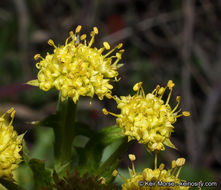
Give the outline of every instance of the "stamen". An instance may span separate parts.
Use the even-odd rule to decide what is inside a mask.
[[[153,95],[157,95],[157,93],[159,90],[160,89],[160,85],[157,85],[156,87],[152,92]]]
[[[103,107],[102,111],[105,115],[109,115],[108,114],[112,115],[116,117],[121,117],[121,115],[119,114],[114,114],[116,113],[109,112],[104,108]]]
[[[11,114],[11,118],[12,118],[9,124],[9,126],[11,126],[14,120],[14,116],[16,112],[12,107],[13,110]]]
[[[39,60],[37,59],[42,58],[43,59],[40,54],[36,54],[34,57],[35,60]]]
[[[106,57],[112,53],[114,51],[116,50],[114,49],[118,49],[122,47],[122,43],[121,43],[116,46],[106,54],[103,56]],[[122,51],[118,51],[121,53],[121,52],[124,53]]]
[[[167,86],[168,86],[171,91],[172,89],[175,85],[172,80],[169,80]]]
[[[180,158],[176,160],[176,165],[179,166],[183,166],[185,163],[185,158]]]
[[[136,175],[136,173],[135,169],[134,162],[136,159],[136,158],[134,154],[129,154],[129,159],[131,160],[132,166],[132,170],[134,175]]]
[[[180,98],[181,100],[180,96],[177,96],[176,98],[177,104],[172,111],[172,113],[177,109],[180,103]]]
[[[142,84],[142,82],[138,82],[140,83],[136,83],[133,87],[134,92],[135,91],[139,91],[140,88]]]
[[[110,113],[104,108],[103,107],[102,112],[106,115],[108,115]]]
[[[182,112],[183,116],[190,116],[190,112],[186,111]]]
[[[109,94],[104,95],[109,99],[112,99],[112,95],[108,93]]]
[[[80,40],[85,40],[87,36],[88,35],[84,34],[80,36]]]
[[[95,34],[98,34],[98,28],[97,27],[93,27],[93,30]]]
[[[76,34],[80,32],[82,27],[81,25],[78,25],[76,29],[75,28],[75,32]]]
[[[161,96],[162,97],[165,91],[165,88],[163,87],[161,87],[158,92],[159,96],[160,94]]]
[[[117,50],[118,49],[122,48],[123,44],[124,43],[121,43],[116,46]]]
[[[110,49],[110,46],[108,42],[103,42],[103,45],[107,51],[108,50]]]
[[[55,45],[53,40],[49,39],[48,42],[49,45],[55,47],[53,48],[57,48],[57,46]]]
[[[90,46],[94,43],[95,33],[93,30],[90,35],[91,35],[91,39],[88,45],[88,47],[92,47]]]
[[[157,169],[157,152],[155,150],[155,169]]]
[[[180,167],[176,175],[176,177],[177,179],[179,175],[182,168],[183,167]]]
[[[165,164],[161,163],[159,167],[159,170],[163,170],[165,166]]]
[[[168,104],[171,97],[172,92],[172,88],[170,88],[170,91],[166,102],[166,106]]]

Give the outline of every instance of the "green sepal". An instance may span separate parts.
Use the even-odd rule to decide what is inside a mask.
[[[39,82],[38,79],[36,79],[34,80],[28,81],[26,84],[33,86],[39,86]]]
[[[166,138],[163,143],[164,144],[169,147],[175,149],[177,149],[173,143],[171,142],[169,138]]]
[[[29,164],[29,166],[31,169],[32,170],[35,181],[35,189],[41,189],[39,188],[44,187],[50,185],[52,181],[52,171],[49,169],[45,167],[45,162],[43,160],[35,159],[30,159]]]

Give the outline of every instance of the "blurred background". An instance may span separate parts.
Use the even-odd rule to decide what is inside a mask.
[[[125,51],[122,61],[124,65],[119,71],[120,81],[113,84],[115,88],[113,94],[124,95],[133,94],[132,88],[135,83],[142,81],[145,92],[151,92],[157,84],[166,85],[168,80],[172,80],[176,83],[170,105],[176,105],[175,96],[180,95],[182,99],[182,108],[191,112],[191,117],[179,119],[175,126],[175,131],[172,135],[172,141],[179,150],[168,150],[160,154],[159,160],[165,163],[168,169],[172,160],[182,156],[188,160],[181,173],[182,177],[190,181],[200,180],[205,181],[216,181],[220,183],[221,169],[221,111],[220,107],[221,85],[221,0],[156,0],[152,1],[142,0],[52,0],[48,1],[42,0],[0,0],[0,108],[2,112],[13,106],[17,110],[15,124],[18,133],[26,132],[25,138],[28,147],[31,151],[31,156],[42,159],[46,157],[50,160],[52,155],[53,134],[50,129],[43,128],[35,129],[28,122],[42,119],[55,111],[57,96],[56,90],[44,92],[24,84],[28,81],[36,78],[37,71],[33,57],[37,52],[44,56],[54,50],[46,43],[50,37],[57,44],[63,44],[68,35],[69,31],[74,30],[78,24],[83,25],[83,32],[89,34],[94,25],[100,29],[95,44],[98,48],[102,46],[103,41],[108,41],[112,47],[123,41]],[[103,115],[101,109],[105,106],[108,110],[118,113],[115,102],[106,99],[101,102],[96,99],[92,99],[92,105],[89,104],[90,98],[80,98],[78,120],[91,124],[93,128],[98,129],[115,123],[115,118]],[[125,155],[120,171],[124,176],[128,176],[127,167],[131,167],[127,154],[133,153],[137,156],[136,167],[139,172],[145,167],[153,167],[153,156],[146,152],[142,145],[134,144]],[[26,187],[31,188],[31,177],[27,168],[23,165],[17,173],[18,180]],[[104,159],[116,148],[117,143],[110,146],[105,150]],[[116,183],[122,183],[118,177]],[[80,139],[77,143],[84,141]]]

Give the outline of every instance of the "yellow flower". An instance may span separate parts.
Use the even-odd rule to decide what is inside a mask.
[[[65,44],[57,47],[51,39],[47,43],[55,48],[53,54],[47,53],[45,58],[41,57],[39,53],[34,56],[36,60],[40,58],[42,60],[35,65],[39,70],[38,79],[27,82],[31,85],[37,86],[44,91],[47,91],[54,87],[61,92],[62,100],[63,100],[67,97],[71,97],[75,103],[79,98],[79,96],[88,96],[93,97],[95,93],[101,101],[105,95],[111,94],[111,89],[114,87],[109,83],[111,79],[118,81],[117,77],[118,75],[117,69],[123,65],[117,63],[121,60],[121,56],[124,51],[123,49],[119,50],[122,46],[122,43],[119,44],[111,50],[108,42],[104,42],[102,48],[98,49],[92,46],[95,37],[98,33],[97,27],[94,27],[92,32],[90,33],[91,38],[89,42],[86,41],[86,34],[80,35],[81,26],[80,25],[76,28],[75,33],[71,32],[70,31],[69,36],[66,40]],[[113,51],[117,50],[115,54],[113,56]],[[102,52],[106,51],[106,53]]]
[[[14,119],[15,110],[12,108],[9,110],[4,114],[0,117],[0,178],[5,177],[11,179],[13,176],[12,172],[18,167],[18,165],[21,161],[21,155],[18,153],[21,151],[22,147],[22,143],[23,135],[18,136],[12,125],[12,123]],[[7,122],[5,118],[6,113],[11,114],[11,119],[10,123]]]
[[[190,188],[187,186],[180,186],[180,182],[183,182],[183,180],[179,179],[179,174],[181,170],[181,165],[177,165],[169,170],[164,169],[165,165],[164,164],[160,164],[159,168],[157,168],[153,170],[149,168],[144,169],[141,173],[136,173],[132,159],[132,169],[129,168],[130,179],[127,179],[119,174],[122,179],[124,180],[124,184],[122,184],[122,190],[138,190],[142,189],[147,190],[161,190],[165,189],[170,190],[187,190]],[[184,158],[180,158],[180,160],[185,160]],[[115,171],[116,175],[117,174],[119,172]]]
[[[173,123],[175,123],[178,117],[183,116],[188,116],[191,114],[188,112],[183,112],[179,114],[180,110],[176,111],[180,103],[180,99],[179,95],[176,99],[178,104],[173,108],[170,107],[169,103],[173,88],[174,84],[172,80],[170,80],[165,88],[158,85],[152,92],[145,95],[144,91],[142,87],[142,81],[134,85],[133,90],[138,92],[133,96],[122,96],[119,98],[115,96],[111,97],[118,103],[117,108],[121,110],[121,114],[116,114],[109,112],[105,109],[103,109],[103,113],[107,115],[109,113],[114,116],[117,117],[116,121],[119,127],[123,129],[123,134],[127,136],[129,141],[135,139],[140,143],[145,145],[146,149],[149,151],[158,151],[165,150],[165,145],[175,149],[175,146],[171,143],[170,138],[171,134],[173,131]],[[162,98],[164,93],[167,88],[169,88],[169,94],[165,103]]]

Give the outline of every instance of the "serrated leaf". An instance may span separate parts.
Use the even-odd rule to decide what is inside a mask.
[[[9,190],[24,190],[24,189],[12,181],[6,180],[8,179],[2,179],[1,177],[0,182],[1,184]]]
[[[167,146],[174,149],[177,149],[173,143],[171,142],[169,138],[166,138],[163,143]]]
[[[35,189],[40,189],[42,187],[50,185],[50,184],[52,181],[52,171],[49,169],[45,167],[45,162],[43,160],[35,159],[31,159],[29,162],[29,166],[31,169],[33,173],[35,181]]]

